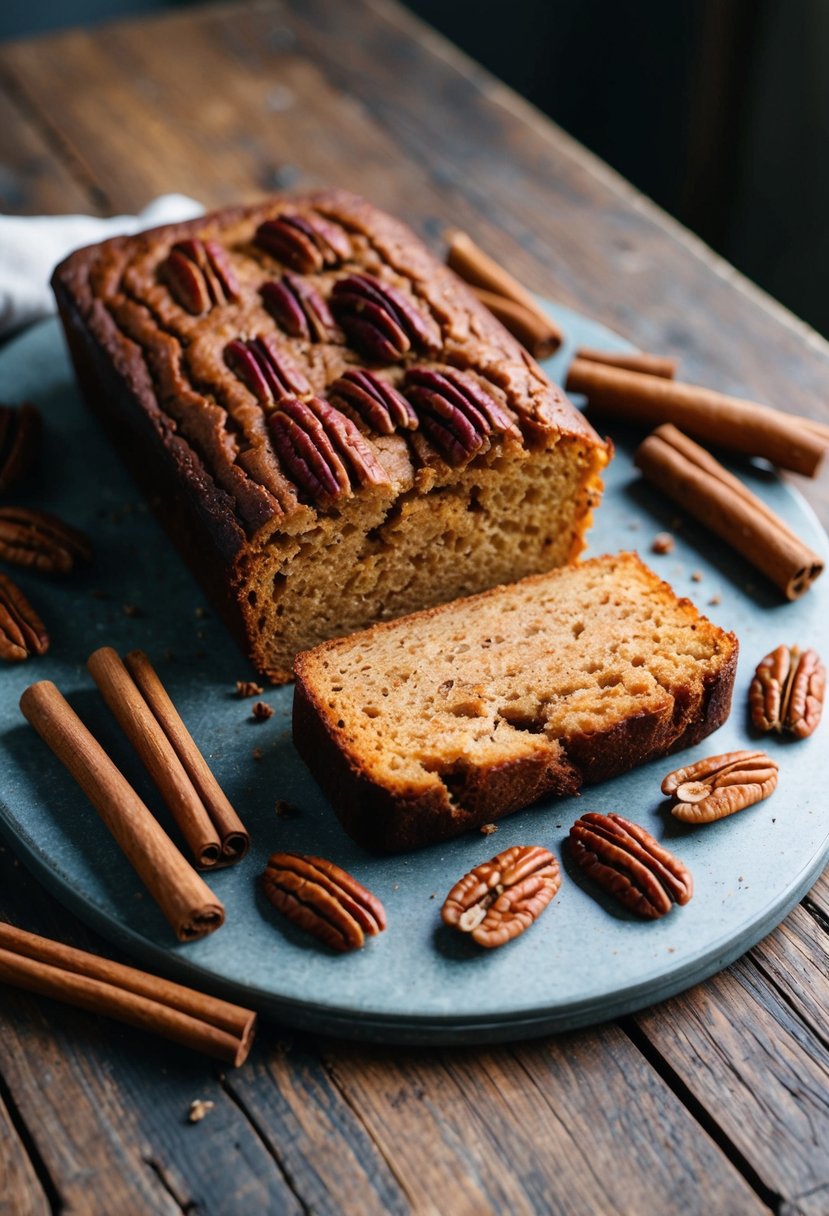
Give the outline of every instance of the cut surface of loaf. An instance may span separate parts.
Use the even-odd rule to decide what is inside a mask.
[[[403,850],[446,839],[519,809],[546,794],[573,794],[584,784],[605,780],[659,755],[696,743],[723,723],[729,712],[738,651],[737,639],[706,619],[631,553],[593,559],[430,610],[323,645],[297,656],[293,730],[296,746],[337,811],[347,831],[363,846],[380,851]]]
[[[173,538],[260,672],[276,681],[288,680],[296,651],[357,628],[573,560],[581,550],[610,450],[541,370],[455,275],[433,257],[407,227],[350,193],[329,191],[233,209],[78,251],[57,268],[52,282],[81,388]]]

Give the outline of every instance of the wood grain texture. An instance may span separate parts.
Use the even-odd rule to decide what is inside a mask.
[[[10,93],[3,91],[3,77],[0,73],[0,213],[26,214],[97,211],[96,201],[79,183],[45,138],[41,127],[32,122]]]
[[[558,1216],[605,1212],[634,1213],[680,1211],[701,1216],[714,1211],[749,1213],[768,1211],[621,1031],[609,1026],[594,1031],[562,1036],[542,1043],[487,1050],[462,1049],[438,1053],[407,1049],[331,1047],[324,1054],[332,1074],[397,1173],[416,1211],[464,1216],[509,1212],[514,1216],[552,1211]]]
[[[829,1184],[829,1046],[824,1030],[819,1036],[789,1002],[785,993],[746,958],[703,985],[635,1017],[636,1022],[665,1062],[674,1071],[728,1141],[732,1143],[768,1192],[811,1211],[807,1198]],[[777,962],[780,967],[782,950],[777,949]]]
[[[31,1160],[12,1122],[8,1108],[0,1098],[0,1216],[48,1216],[51,1210],[48,1199],[38,1179]]]

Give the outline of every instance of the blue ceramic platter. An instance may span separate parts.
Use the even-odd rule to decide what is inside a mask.
[[[3,400],[34,399],[46,413],[46,443],[37,496],[17,500],[57,512],[89,533],[96,546],[96,564],[64,581],[22,574],[18,580],[48,624],[53,644],[47,657],[0,670],[0,827],[27,867],[68,908],[145,965],[237,1000],[289,1024],[334,1034],[399,1042],[459,1043],[517,1039],[603,1020],[661,1000],[720,970],[770,931],[814,882],[829,855],[829,819],[820,792],[822,739],[763,742],[782,765],[778,791],[759,806],[705,828],[687,829],[672,820],[659,790],[661,777],[679,761],[658,761],[571,800],[550,800],[502,821],[495,836],[472,835],[413,854],[381,860],[368,855],[350,841],[290,743],[291,688],[266,691],[275,716],[260,725],[250,721],[250,702],[236,699],[235,682],[253,675],[81,404],[56,321],[28,331],[0,354]],[[241,866],[213,874],[208,881],[227,908],[222,930],[195,944],[180,946],[90,805],[19,714],[18,698],[29,681],[54,680],[175,838],[175,828],[84,669],[87,655],[101,644],[149,652],[196,739],[252,832],[252,850]],[[683,755],[681,762],[756,744],[745,717],[746,692],[755,663],[775,645],[806,640],[827,654],[829,576],[798,603],[786,604],[751,568],[690,523],[677,532],[674,509],[641,484],[622,436],[615,435],[617,451],[590,540],[589,554],[637,548],[658,572],[740,640],[741,655],[731,719],[714,737]],[[620,811],[643,824],[686,862],[695,877],[695,898],[657,923],[642,923],[590,890],[569,867],[562,846],[573,819],[588,811]],[[564,859],[564,880],[558,898],[531,931],[501,950],[486,953],[440,925],[439,908],[448,889],[467,869],[515,843],[543,843]],[[390,927],[359,953],[335,957],[280,918],[259,893],[257,878],[275,848],[330,856],[384,900]],[[740,469],[753,488],[825,557],[828,539],[803,501],[769,471],[758,466]],[[622,349],[621,339],[573,312],[549,305],[570,340],[547,369],[560,377],[575,344]],[[654,533],[667,528],[676,533],[676,550],[659,558],[649,552]],[[294,805],[296,813],[276,816],[277,799]]]

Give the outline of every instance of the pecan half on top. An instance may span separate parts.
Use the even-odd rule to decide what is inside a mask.
[[[276,853],[270,857],[263,879],[264,891],[270,902],[290,920],[335,950],[343,952],[363,947],[366,937],[378,934],[386,928],[385,911],[381,902],[348,873],[332,862],[318,857],[286,853]]]
[[[201,315],[215,306],[235,301],[239,298],[239,284],[227,253],[223,246],[214,241],[192,238],[175,243],[168,256],[160,266],[160,273],[178,303],[187,311],[194,315]]]
[[[45,627],[20,589],[4,575],[0,575],[0,659],[12,662],[21,661],[33,654],[42,655],[49,649],[49,638]]]
[[[65,574],[72,570],[77,560],[90,561],[93,553],[89,542],[82,532],[66,524],[56,516],[38,510],[10,506],[0,508],[0,559],[47,573]]]
[[[424,432],[451,464],[461,464],[488,448],[493,434],[508,435],[521,440],[519,429],[501,405],[483,389],[473,377],[452,369],[437,370],[424,367],[415,367],[408,370],[405,379],[407,397],[414,407]]]
[[[327,390],[332,401],[360,420],[370,429],[380,434],[392,434],[398,429],[417,429],[419,420],[412,407],[403,395],[379,376],[367,370],[348,369]]]
[[[778,779],[778,764],[761,751],[742,750],[706,758],[692,765],[671,772],[664,779],[660,788],[665,795],[673,795],[679,800],[671,809],[674,817],[684,822],[695,824],[713,822],[750,806],[768,797],[776,787]]]
[[[35,406],[29,403],[25,403],[19,407],[8,405],[0,405],[0,493],[6,492],[17,484],[29,469],[39,449],[42,431],[41,415]]]
[[[226,364],[253,394],[262,405],[271,405],[278,402],[283,398],[311,392],[311,386],[307,379],[286,354],[280,350],[270,335],[260,335],[250,340],[235,339],[226,346],[224,354]]]
[[[306,401],[288,398],[281,401],[268,420],[274,447],[284,468],[293,481],[316,501],[322,503],[352,495],[352,485],[388,484],[388,475],[371,448],[350,418],[321,398],[312,397]]]
[[[327,303],[316,287],[298,275],[288,272],[278,281],[265,282],[259,290],[265,306],[283,330],[293,337],[318,342],[326,342],[334,339],[338,331]]]
[[[682,862],[662,846],[643,828],[617,814],[588,813],[580,817],[570,829],[569,842],[572,859],[590,878],[604,888],[628,909],[641,916],[652,919],[659,918],[671,910],[674,902],[682,906],[689,901],[693,892],[692,877]]]
[[[820,722],[825,692],[826,671],[817,653],[810,648],[802,652],[797,648],[781,645],[761,660],[757,667],[749,689],[749,707],[752,724],[759,731],[789,732],[801,739],[812,734]]]
[[[439,349],[439,332],[431,317],[427,318],[409,298],[392,285],[368,274],[353,274],[340,279],[334,285],[330,300],[331,308],[350,341],[362,354],[373,361],[383,364],[399,362],[412,348],[428,352]]]
[[[501,946],[524,932],[543,912],[560,888],[561,876],[557,860],[549,851],[539,846],[514,846],[470,870],[450,891],[442,907],[441,914],[444,923],[470,935],[478,945],[488,948]]]
[[[315,214],[302,215],[283,213],[274,218],[263,222],[258,228],[254,237],[254,243],[293,269],[303,274],[318,273],[324,269],[336,266],[349,259],[352,253],[351,240],[341,227]]]

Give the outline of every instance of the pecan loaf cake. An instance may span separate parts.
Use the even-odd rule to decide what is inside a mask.
[[[597,558],[373,627],[352,637],[331,641],[297,657],[293,731],[296,745],[354,839],[374,851],[396,851],[450,838],[525,806],[546,794],[575,794],[583,784],[605,780],[657,756],[695,744],[726,721],[730,707],[738,653],[737,638],[711,623],[631,553]]]
[[[77,251],[55,270],[53,285],[80,385],[169,531],[259,671],[275,681],[288,681],[295,652],[338,634],[568,562],[580,553],[609,448],[461,281],[430,254],[406,227],[353,195],[334,191],[235,209]]]

